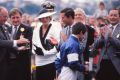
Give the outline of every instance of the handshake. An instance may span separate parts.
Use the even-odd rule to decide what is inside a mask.
[[[18,46],[17,49],[18,50],[20,51],[30,49],[30,41],[28,39],[24,38],[19,38],[21,39],[15,40],[17,44],[17,45],[21,45],[22,46]]]

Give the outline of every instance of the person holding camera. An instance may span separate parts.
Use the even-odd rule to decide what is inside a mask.
[[[58,43],[60,39],[59,40],[60,34],[60,28],[59,30],[57,26],[60,26],[60,24],[56,24],[52,21],[51,23],[51,17],[54,13],[55,15],[55,12],[50,12],[46,9],[42,9],[40,12],[38,17],[37,18],[41,23],[42,24],[34,29],[32,43],[33,41],[33,53],[35,54],[35,58],[36,74],[36,80],[54,80],[54,79],[56,75],[56,70],[54,61],[55,61],[57,51],[56,46]]]

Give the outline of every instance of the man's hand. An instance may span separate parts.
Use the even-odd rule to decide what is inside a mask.
[[[18,51],[22,51],[27,50],[25,46],[22,46],[17,48]]]
[[[22,44],[29,43],[31,42],[27,39],[25,38],[21,38],[17,40],[16,39],[17,44]]]
[[[105,38],[106,37],[112,37],[112,30],[108,27],[110,26],[105,26],[100,29],[101,36]]]

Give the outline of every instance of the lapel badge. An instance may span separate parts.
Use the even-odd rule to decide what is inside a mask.
[[[7,27],[4,27],[4,31],[7,32]]]
[[[118,33],[116,37],[119,38],[120,36],[120,31],[119,34]]]

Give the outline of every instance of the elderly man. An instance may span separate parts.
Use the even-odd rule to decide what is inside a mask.
[[[10,58],[9,59],[10,55],[9,57],[11,49],[18,50],[19,50],[21,49],[17,47],[18,44],[29,43],[29,41],[28,40],[24,38],[17,40],[10,40],[10,37],[6,26],[5,28],[5,25],[4,25],[7,20],[8,16],[8,12],[6,8],[2,7],[0,7],[0,80],[9,80],[7,79],[8,75],[8,66]]]

